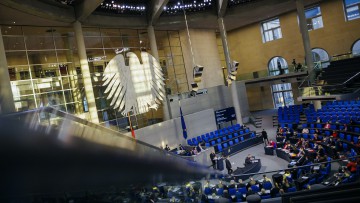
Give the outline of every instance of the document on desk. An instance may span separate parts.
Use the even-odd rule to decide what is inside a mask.
[[[314,166],[314,170],[319,170],[320,168],[320,166]]]
[[[303,176],[302,179],[306,179],[305,180],[309,178],[305,176]]]
[[[258,160],[252,160],[252,163],[258,163],[260,161]]]

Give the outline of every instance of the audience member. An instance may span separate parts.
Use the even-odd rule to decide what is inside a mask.
[[[309,129],[307,128],[303,128],[302,133],[304,134],[308,134],[309,133]]]
[[[266,146],[266,140],[268,145],[269,142],[267,133],[263,128],[262,135],[263,141]]]
[[[238,190],[240,188],[246,187],[246,185],[244,184],[242,179],[239,179],[238,182],[237,186]]]
[[[210,155],[210,157],[212,164],[213,168],[216,169],[216,159],[215,161],[216,155],[214,151],[212,151]]]
[[[233,173],[232,166],[231,162],[230,161],[228,155],[225,160],[226,167],[228,171],[228,173],[229,175]]]

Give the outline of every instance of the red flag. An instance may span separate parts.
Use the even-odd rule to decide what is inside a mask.
[[[135,132],[131,124],[130,123],[131,133],[133,138],[136,139],[135,134]]]

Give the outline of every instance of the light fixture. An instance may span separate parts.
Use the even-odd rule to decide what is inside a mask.
[[[193,70],[193,74],[194,82],[198,83],[201,82],[202,73],[204,68],[203,66],[197,65],[196,65]]]
[[[228,72],[227,80],[227,84],[230,85],[233,83],[231,82],[236,80],[236,78],[237,72],[239,64],[239,62],[235,61],[234,60],[230,69],[230,72]]]

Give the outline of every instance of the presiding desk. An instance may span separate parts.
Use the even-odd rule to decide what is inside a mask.
[[[247,175],[247,174],[259,172],[261,168],[261,160],[259,159],[254,159],[251,164],[247,164],[242,168],[238,167],[235,171],[234,169],[233,175],[236,181],[238,181],[238,179],[242,179],[243,180],[247,179],[252,175]]]

